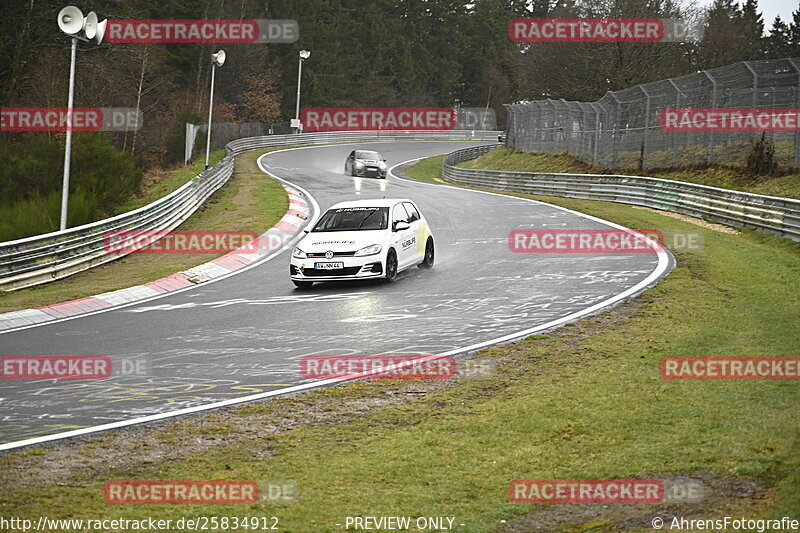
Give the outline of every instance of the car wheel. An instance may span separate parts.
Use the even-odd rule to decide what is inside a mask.
[[[385,278],[386,282],[393,282],[397,278],[398,270],[398,262],[396,254],[394,250],[390,250],[387,255],[386,264],[386,273]]]
[[[434,260],[435,256],[434,244],[432,239],[428,238],[426,245],[424,258],[422,262],[418,265],[419,268],[424,269],[429,269],[433,267]]]
[[[292,280],[295,286],[302,289],[306,289],[312,287],[312,286],[314,282],[312,281],[304,281]]]

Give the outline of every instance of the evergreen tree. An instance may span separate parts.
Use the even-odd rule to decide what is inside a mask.
[[[769,35],[765,41],[766,54],[768,58],[778,58],[787,57],[791,56],[790,33],[789,27],[781,18],[779,14],[773,22]]]

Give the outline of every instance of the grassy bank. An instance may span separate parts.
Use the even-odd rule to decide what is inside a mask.
[[[123,433],[2,459],[0,499],[4,515],[99,518],[151,516],[169,518],[192,515],[279,516],[281,531],[342,532],[345,516],[454,516],[456,531],[477,532],[523,531],[652,531],[648,521],[657,512],[697,518],[727,516],[800,516],[800,429],[794,421],[800,404],[797,382],[663,381],[658,370],[661,357],[710,355],[769,356],[800,355],[800,337],[795,332],[800,319],[800,245],[755,233],[725,234],[651,212],[609,203],[547,197],[548,201],[632,227],[695,230],[705,233],[702,252],[677,256],[678,266],[659,285],[636,300],[547,335],[536,335],[516,344],[483,350],[475,357],[495,364],[493,376],[443,382],[363,382]],[[706,494],[699,504],[618,506],[513,504],[507,499],[507,486],[513,479],[670,477],[680,472],[703,479]],[[301,487],[298,504],[271,506],[115,506],[104,503],[103,486],[108,479],[167,479],[294,480]],[[424,163],[408,173],[429,180],[435,179],[435,165]]]
[[[640,174],[649,176],[701,184],[711,186],[739,190],[768,195],[800,198],[800,172],[771,177],[760,176],[756,177],[750,176],[740,169],[721,167],[711,167],[706,169],[662,170],[640,172],[619,172],[623,174]],[[578,161],[568,154],[535,154],[524,152],[515,152],[502,147],[473,160],[464,162],[457,165],[467,168],[475,168],[530,172],[579,173],[603,173],[603,171]],[[426,164],[435,166],[435,161]]]
[[[234,172],[228,183],[216,192],[187,220],[177,229],[184,230],[235,230],[264,232],[278,222],[288,208],[288,198],[280,183],[268,177],[257,168],[256,159],[268,150],[260,150],[241,154],[236,157]],[[0,293],[0,312],[37,307],[76,299],[152,281],[209,261],[222,254],[131,254],[121,259],[53,283],[7,293]],[[176,189],[196,176],[204,168],[204,158],[198,160],[191,166],[166,173],[163,179],[151,183],[137,196],[120,208],[123,212],[143,206]],[[220,159],[223,154],[221,150],[215,153],[212,162]]]

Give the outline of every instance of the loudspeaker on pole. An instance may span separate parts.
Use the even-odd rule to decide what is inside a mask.
[[[76,34],[82,30],[84,26],[84,18],[82,12],[76,6],[67,6],[60,11],[57,18],[59,28],[65,33],[71,35]]]

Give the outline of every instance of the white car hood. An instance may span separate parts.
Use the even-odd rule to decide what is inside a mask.
[[[356,251],[367,246],[375,244],[379,244],[383,245],[388,230],[368,230],[366,231],[356,231],[324,232],[310,233],[303,238],[297,246],[306,253],[314,253],[330,251],[337,252],[347,252]]]

